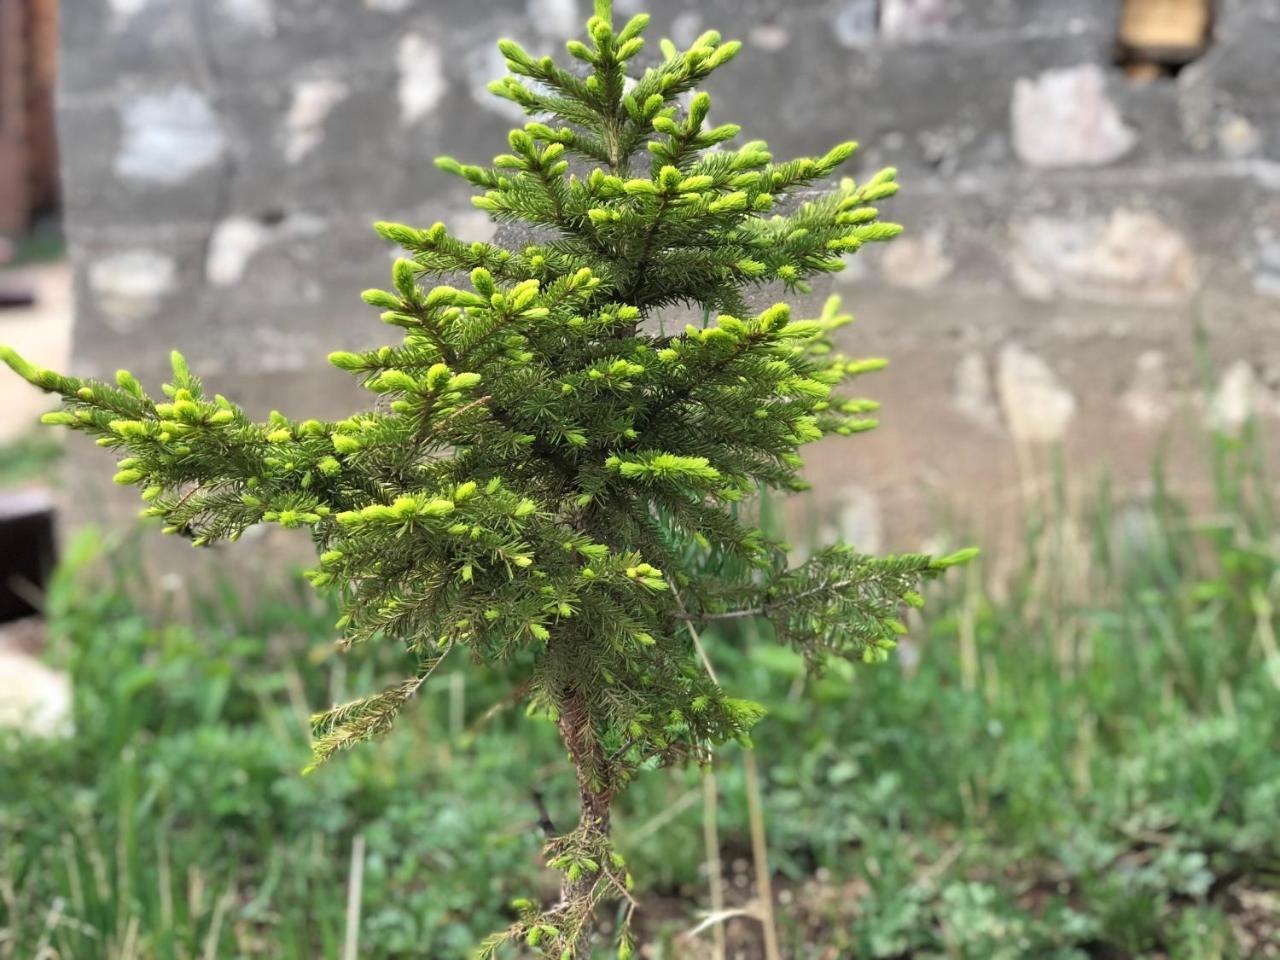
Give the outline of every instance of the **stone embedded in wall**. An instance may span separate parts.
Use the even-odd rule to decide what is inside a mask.
[[[1000,350],[997,365],[997,385],[1005,421],[1014,440],[1025,443],[1051,443],[1062,439],[1074,416],[1077,404],[1074,395],[1063,385],[1044,359],[1016,344],[1008,344]]]
[[[483,211],[469,209],[459,211],[445,217],[446,224],[453,236],[468,243],[493,241],[497,230],[497,224]]]
[[[1120,159],[1132,150],[1137,142],[1137,135],[1124,121],[1118,109],[1107,94],[1105,74],[1097,64],[1090,63],[1068,68],[1048,70],[1033,78],[1019,78],[1014,85],[1011,110],[1012,139],[1016,153],[1023,162],[1033,167],[1048,168],[1106,165]]]
[[[946,33],[952,12],[950,0],[882,0],[880,12],[880,30],[883,36],[891,39],[916,40],[939,36]]]
[[[324,219],[313,214],[301,213],[288,216],[278,222],[267,223],[258,218],[239,215],[226,218],[217,225],[210,238],[205,267],[205,276],[211,286],[218,287],[232,286],[241,281],[252,258],[264,247],[280,238],[303,239],[323,233],[326,227]],[[298,288],[305,299],[318,299],[318,290],[312,297],[307,294],[314,289],[308,283]]]
[[[94,260],[88,267],[88,285],[97,307],[110,327],[118,333],[131,332],[156,313],[165,297],[175,291],[177,286],[177,265],[171,257],[154,250],[132,249]]]
[[[1168,304],[1183,301],[1197,286],[1193,255],[1183,235],[1150,212],[1120,208],[1107,217],[1032,217],[1014,222],[1010,230],[1012,275],[1017,289],[1028,298],[1047,301],[1062,296],[1095,302],[1134,304]]]
[[[860,552],[873,554],[881,551],[884,543],[884,525],[883,514],[879,498],[873,490],[859,485],[849,485],[841,488],[836,497],[838,512],[833,533],[842,541],[851,544]]]
[[[920,235],[906,234],[896,239],[886,247],[880,258],[880,270],[886,282],[894,286],[909,289],[925,289],[937,286],[952,274],[955,264],[946,251],[945,238],[939,229],[929,229]]]
[[[1280,396],[1261,381],[1251,363],[1242,359],[1234,362],[1223,372],[1210,399],[1206,414],[1206,421],[1213,429],[1230,432],[1238,431],[1252,416],[1280,416]]]
[[[123,180],[166,187],[176,185],[217,162],[226,150],[226,138],[220,122],[208,100],[203,94],[186,85],[178,85],[166,90],[152,91],[122,97],[118,107],[122,128],[122,140],[114,161],[114,172]]]
[[[1139,425],[1147,427],[1159,426],[1167,421],[1173,412],[1173,397],[1166,355],[1162,351],[1148,350],[1137,356],[1132,379],[1119,400],[1121,406],[1132,420]]]
[[[333,77],[318,77],[299,81],[293,86],[290,105],[284,123],[284,155],[289,164],[296,164],[324,141],[324,123],[335,106],[344,100],[350,93],[350,86],[345,82]]]
[[[468,91],[473,102],[486,110],[499,115],[515,123],[523,123],[528,119],[520,106],[512,101],[494,95],[488,88],[489,83],[507,73],[505,59],[496,45],[482,44],[467,50],[464,55],[467,77]]]
[[[149,0],[109,0],[108,5],[112,15],[113,24],[117,29],[122,25],[133,18],[145,8]]]
[[[765,23],[753,27],[748,34],[748,42],[754,47],[771,52],[783,49],[790,43],[791,33],[784,25],[776,23]]]
[[[1216,139],[1220,152],[1229,159],[1244,159],[1257,155],[1262,145],[1262,137],[1258,128],[1245,117],[1238,114],[1229,114],[1220,121],[1216,133]]]
[[[402,124],[406,126],[414,124],[433,111],[447,92],[447,86],[442,57],[438,46],[419,34],[411,33],[401,37],[397,55],[397,65],[399,73],[398,97]]]
[[[1254,231],[1253,284],[1256,292],[1265,296],[1280,297],[1280,228],[1260,227]]]
[[[1194,151],[1203,152],[1213,145],[1215,135],[1214,126],[1219,96],[1214,83],[1214,73],[1204,60],[1188,64],[1179,74],[1176,81],[1176,88],[1180,127],[1184,142]]]
[[[979,426],[991,430],[1000,430],[1001,418],[986,360],[979,351],[971,351],[962,357],[953,374],[952,389],[952,402],[958,411]]]
[[[224,219],[214,231],[210,239],[206,265],[206,277],[212,286],[229,286],[239,282],[249,261],[267,240],[269,229],[258,219],[240,216]]]
[[[567,37],[577,36],[581,32],[582,20],[578,5],[574,0],[526,0],[527,15],[536,30],[543,35],[562,41]]]
[[[867,279],[870,274],[869,257],[855,253],[846,253],[841,256],[844,266],[835,276],[834,283],[842,287],[852,287]]]
[[[850,48],[862,48],[876,39],[879,29],[879,0],[845,0],[834,13],[831,22],[834,38],[843,46]]]
[[[682,49],[689,47],[703,31],[703,19],[700,13],[693,10],[686,10],[677,15],[672,22],[671,33],[671,39]]]
[[[272,0],[220,0],[220,7],[230,21],[265,38],[275,37],[277,27]]]

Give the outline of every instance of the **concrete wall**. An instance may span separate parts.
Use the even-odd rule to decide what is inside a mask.
[[[747,43],[742,58],[714,79],[714,120],[739,122],[782,154],[820,151],[852,134],[864,143],[860,166],[898,165],[905,189],[889,208],[910,232],[877,255],[859,255],[836,283],[862,319],[848,337],[851,350],[891,356],[893,366],[866,388],[886,402],[881,432],[815,450],[816,510],[869,546],[910,547],[941,518],[961,518],[995,537],[1008,530],[1036,465],[1059,444],[1076,475],[1108,463],[1123,484],[1146,477],[1153,452],[1165,438],[1189,465],[1192,421],[1206,404],[1227,424],[1251,408],[1273,424],[1280,408],[1280,0],[1220,0],[1211,48],[1176,77],[1138,85],[1113,66],[1119,0],[654,0],[617,0],[620,12],[653,11],[651,34],[685,42],[712,26]],[[275,405],[294,415],[341,415],[361,400],[347,378],[324,365],[327,351],[384,342],[387,334],[356,294],[386,281],[390,253],[368,229],[373,218],[446,223],[473,240],[493,235],[461,184],[430,166],[439,151],[482,162],[503,149],[506,129],[519,118],[483,88],[503,71],[493,40],[511,34],[538,52],[554,52],[590,11],[588,0],[345,0],[88,0],[64,5],[60,115],[68,222],[78,297],[75,367],[101,375],[124,365],[158,380],[169,347],[180,346],[217,387],[262,414]],[[1205,398],[1194,369],[1192,322],[1206,325],[1224,383]],[[116,501],[95,496],[80,514],[112,513]],[[96,452],[76,456],[105,470]]]

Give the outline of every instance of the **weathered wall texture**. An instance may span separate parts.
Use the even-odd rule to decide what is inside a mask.
[[[714,79],[715,118],[738,121],[781,154],[820,151],[852,134],[862,140],[861,169],[895,163],[906,187],[889,209],[910,231],[879,255],[859,255],[836,283],[862,319],[849,335],[850,349],[894,358],[868,389],[886,402],[882,430],[847,443],[820,446],[812,457],[821,512],[868,546],[911,547],[939,516],[967,518],[994,536],[1011,527],[1031,464],[1060,443],[1072,471],[1085,476],[1105,462],[1122,481],[1140,481],[1166,434],[1184,455],[1193,447],[1186,425],[1203,395],[1194,365],[1193,320],[1206,326],[1224,381],[1209,405],[1221,422],[1236,422],[1249,408],[1273,422],[1280,411],[1280,0],[1220,0],[1211,48],[1177,77],[1136,85],[1113,65],[1119,0],[654,0],[652,34],[686,42],[711,25],[746,41],[745,56]],[[368,228],[375,217],[427,224],[440,218],[469,239],[492,236],[461,184],[431,167],[437,152],[483,160],[502,150],[512,110],[483,89],[503,68],[492,41],[511,34],[539,52],[553,52],[590,12],[588,0],[88,0],[65,4],[60,117],[77,298],[76,367],[100,375],[123,365],[158,380],[170,346],[180,346],[220,388],[261,414],[273,406],[305,416],[344,414],[359,398],[346,377],[323,364],[328,350],[374,344],[387,336],[357,292],[385,282],[390,254]],[[642,4],[617,0],[623,14]]]

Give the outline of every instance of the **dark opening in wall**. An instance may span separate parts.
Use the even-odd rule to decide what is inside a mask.
[[[1187,65],[1202,55],[1209,47],[1213,20],[1213,0],[1124,0],[1117,45],[1116,62],[1132,80],[1149,81],[1175,76]]]
[[[0,494],[0,624],[42,612],[44,590],[55,562],[54,509],[52,499],[42,490]]]

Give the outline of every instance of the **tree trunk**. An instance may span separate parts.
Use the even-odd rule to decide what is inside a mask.
[[[608,762],[592,727],[584,700],[576,690],[568,689],[561,698],[558,727],[574,767],[579,789],[580,803],[579,829],[586,835],[597,834],[607,841],[610,831],[610,810],[616,792]],[[561,886],[561,902],[566,903],[587,893],[597,880],[594,875],[584,875],[574,882],[565,876]]]

